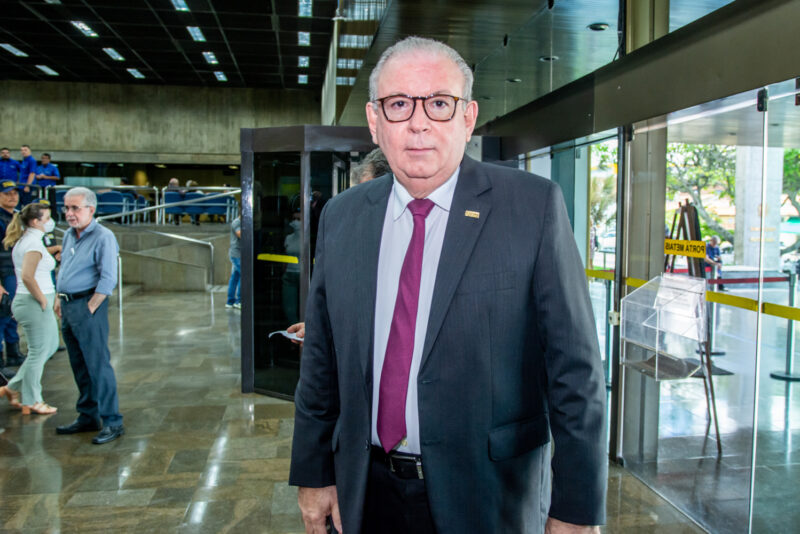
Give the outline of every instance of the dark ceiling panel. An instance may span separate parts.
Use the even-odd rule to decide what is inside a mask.
[[[0,49],[0,79],[18,79],[62,81],[101,81],[115,83],[160,83],[216,86],[220,84],[213,75],[214,69],[225,72],[230,86],[273,87],[296,87],[297,57],[303,55],[312,57],[308,85],[300,88],[316,91],[320,90],[332,31],[336,2],[332,0],[315,0],[313,18],[298,18],[296,0],[276,0],[283,17],[275,20],[280,33],[280,47],[273,27],[272,2],[267,0],[186,0],[190,12],[177,12],[169,0],[62,0],[60,5],[47,4],[42,0],[0,0],[0,42],[7,42],[27,53],[29,57],[17,57]],[[297,30],[311,31],[313,47],[297,47]],[[87,37],[71,24],[74,19],[87,23],[99,37]],[[207,41],[195,42],[188,33],[186,26],[199,26]],[[35,64],[47,64],[59,72],[59,77],[47,77],[35,68]],[[102,49],[106,47],[113,47],[126,61],[113,61]],[[214,52],[219,64],[209,65],[201,55],[205,51]],[[145,80],[136,80],[127,72],[127,68],[137,68],[146,76]],[[284,77],[279,73],[284,65]]]

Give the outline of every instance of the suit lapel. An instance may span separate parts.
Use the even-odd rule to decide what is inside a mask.
[[[353,223],[356,229],[353,236],[356,241],[356,264],[354,273],[355,287],[355,307],[357,320],[358,352],[365,385],[372,368],[372,353],[378,262],[383,225],[388,199],[393,183],[391,174],[375,179],[367,194],[367,201],[363,211]],[[371,387],[368,392],[371,397]]]
[[[437,337],[456,289],[460,282],[479,235],[491,209],[491,200],[489,192],[491,185],[487,175],[479,169],[477,163],[465,155],[462,163],[449,215],[437,272],[420,368],[424,367]]]

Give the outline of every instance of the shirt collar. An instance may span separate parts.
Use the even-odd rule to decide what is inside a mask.
[[[81,233],[81,237],[93,231],[97,226],[99,224],[96,219],[92,218],[91,222],[87,226]],[[75,228],[70,227],[68,231],[72,233],[74,237],[78,238]]]
[[[432,192],[427,198],[432,201],[440,208],[449,212],[451,205],[460,170],[459,166],[448,180]],[[392,192],[392,199],[393,219],[396,220],[402,215],[408,204],[413,198],[395,176]]]

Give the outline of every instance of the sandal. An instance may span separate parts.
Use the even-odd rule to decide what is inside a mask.
[[[11,407],[18,409],[22,407],[20,400],[20,393],[6,386],[2,386],[4,387],[0,387],[0,397],[6,397]]]
[[[25,415],[33,414],[46,415],[53,414],[57,412],[57,408],[49,405],[43,402],[39,402],[31,406],[22,406],[22,414]]]

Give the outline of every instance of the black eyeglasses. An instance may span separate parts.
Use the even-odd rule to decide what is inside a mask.
[[[380,104],[386,119],[390,122],[401,122],[409,120],[413,115],[417,100],[422,102],[426,116],[433,121],[445,122],[451,120],[455,115],[457,104],[463,98],[445,94],[434,94],[427,96],[413,96],[400,94],[380,98],[373,101]]]

